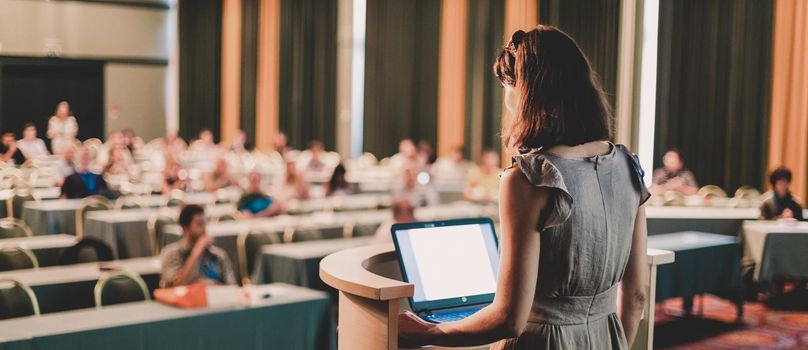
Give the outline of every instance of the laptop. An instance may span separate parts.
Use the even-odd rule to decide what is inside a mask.
[[[414,294],[409,300],[412,311],[426,321],[436,323],[458,321],[471,315],[493,302],[497,280],[499,264],[498,245],[493,223],[490,219],[480,218],[398,224],[393,225],[391,230],[404,281],[414,284]]]

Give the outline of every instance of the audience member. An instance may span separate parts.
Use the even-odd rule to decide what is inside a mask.
[[[248,187],[237,203],[237,207],[243,216],[248,217],[267,217],[281,214],[283,210],[282,206],[270,196],[263,191],[262,184],[262,176],[258,171],[253,171],[248,176]]]
[[[438,158],[432,166],[430,171],[435,182],[459,182],[464,181],[470,169],[470,163],[463,159],[463,149],[461,145],[453,148],[449,154]]]
[[[75,168],[73,174],[66,177],[61,188],[61,198],[82,198],[94,195],[110,196],[111,194],[106,182],[102,176],[94,173],[89,170],[91,159],[89,150],[83,146],[75,150]]]
[[[135,131],[129,128],[122,130],[123,140],[124,145],[133,155],[135,151],[142,149],[144,143],[143,139],[136,135]]]
[[[464,192],[464,196],[467,200],[476,201],[491,201],[497,199],[499,192],[500,160],[499,153],[491,148],[482,152],[480,165],[471,169],[466,178],[466,184]]]
[[[184,190],[186,185],[186,176],[184,176],[181,165],[173,158],[168,157],[166,160],[163,176],[162,193],[167,194],[176,189]]]
[[[427,166],[431,166],[436,160],[436,155],[432,146],[427,140],[420,140],[417,147],[419,164]]]
[[[787,167],[779,167],[772,172],[769,178],[772,189],[769,193],[764,194],[760,209],[761,219],[767,220],[780,219],[790,219],[803,220],[802,206],[796,198],[794,198],[790,191],[790,187],[792,179],[792,173]]]
[[[121,146],[109,148],[107,160],[106,164],[103,169],[103,174],[120,175],[128,174],[130,167],[133,165],[131,157],[125,147]]]
[[[395,198],[391,208],[393,216],[391,221],[390,219],[378,227],[373,239],[378,243],[385,243],[392,242],[391,229],[394,224],[401,223],[407,223],[416,221],[414,214],[415,209],[410,200],[406,198]]]
[[[196,155],[202,158],[209,159],[218,156],[221,150],[219,146],[215,144],[213,133],[208,129],[204,129],[200,131],[199,136],[197,140],[193,141],[189,147],[189,150]]]
[[[169,130],[165,135],[162,140],[160,144],[161,149],[163,153],[166,158],[180,159],[179,158],[182,152],[186,147],[184,140],[178,136],[177,130]],[[168,159],[166,161],[168,164]]]
[[[228,165],[226,159],[221,157],[216,160],[215,166],[212,172],[207,173],[204,175],[205,187],[208,192],[215,192],[220,189],[238,185],[238,179],[231,175],[228,171]]]
[[[424,173],[419,173],[416,168],[407,168],[402,173],[400,181],[395,187],[393,193],[394,197],[403,198],[409,200],[412,205],[417,207],[434,205],[438,204],[438,200],[437,193],[424,183],[418,182],[419,175]]]
[[[237,283],[233,267],[226,251],[214,245],[212,239],[206,232],[207,221],[203,207],[196,205],[188,205],[182,208],[179,217],[179,224],[183,233],[182,237],[179,241],[167,245],[163,250],[161,256],[161,284],[167,287],[181,286],[199,283],[206,284],[220,284],[231,285]]]
[[[309,186],[297,168],[296,162],[288,158],[287,160],[284,174],[278,177],[274,185],[273,194],[281,200],[285,202],[293,199],[302,200],[309,198]]]
[[[274,143],[274,147],[275,151],[279,153],[281,156],[285,156],[287,152],[293,150],[288,144],[288,140],[286,134],[282,132],[278,132],[275,138]]]
[[[421,169],[421,164],[419,163],[418,154],[416,147],[412,140],[408,139],[405,139],[399,142],[399,150],[397,154],[393,155],[390,159],[389,166],[393,169],[396,174],[401,174],[406,169],[415,168],[419,170]]]
[[[251,145],[249,145],[247,141],[247,137],[246,133],[242,130],[238,130],[230,143],[228,149],[231,152],[237,154],[244,154],[249,153],[251,149]]]
[[[334,169],[332,174],[326,186],[326,197],[337,196],[341,196],[354,194],[354,190],[351,184],[347,181],[346,176],[347,170],[342,164],[338,164]]]
[[[26,159],[37,159],[46,157],[50,154],[44,141],[37,137],[37,131],[36,126],[32,123],[27,123],[23,129],[23,138],[17,141],[17,145],[20,150]]]
[[[318,140],[311,141],[308,149],[300,153],[296,162],[299,169],[306,178],[311,179],[317,179],[321,180],[327,177],[330,170],[325,158],[326,156],[325,146]]]
[[[684,167],[684,162],[678,149],[671,149],[666,152],[663,157],[663,167],[655,170],[653,176],[651,192],[661,194],[670,191],[677,192],[684,195],[692,195],[698,193],[698,186],[694,174],[689,170]]]
[[[78,132],[78,126],[76,118],[72,114],[70,107],[67,101],[61,101],[58,104],[54,114],[49,120],[47,133],[47,137],[51,140],[51,148],[54,154],[62,154],[66,149],[74,146],[76,141],[76,136]]]
[[[10,132],[5,132],[2,136],[2,144],[0,144],[0,161],[5,162],[11,162],[15,164],[20,165],[25,164],[26,158],[23,154],[18,146],[14,133]]]

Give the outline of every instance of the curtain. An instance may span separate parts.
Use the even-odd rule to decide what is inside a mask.
[[[397,153],[397,143],[402,139],[426,140],[435,146],[437,138],[437,102],[440,11],[440,0],[367,0],[364,120],[363,142],[365,151],[371,152],[382,158]]]
[[[620,16],[621,11],[620,0],[539,0],[539,23],[556,26],[574,38],[588,58],[593,68],[598,74],[602,84],[607,94],[610,105],[614,108],[617,80]],[[678,0],[664,0],[661,2],[673,2]]]
[[[803,200],[808,199],[808,60],[808,2],[801,0],[777,0],[775,8],[775,21],[773,45],[773,64],[770,147],[769,152],[769,171],[784,164],[793,171],[792,192]]]
[[[465,109],[465,137],[466,143],[464,151],[467,158],[478,160],[483,149],[492,148],[496,150],[501,150],[501,140],[500,136],[502,107],[502,87],[498,79],[494,76],[492,68],[494,61],[505,43],[504,32],[504,1],[498,0],[468,0],[468,19],[466,80]]]
[[[280,19],[280,59],[279,128],[287,134],[290,145],[297,148],[305,148],[311,140],[321,140],[328,149],[333,149],[335,145],[336,109],[336,73],[337,1],[329,0],[282,0]]]
[[[178,6],[179,66],[179,133],[183,138],[188,139],[196,137],[201,129],[211,129],[214,135],[219,135],[220,117],[221,52],[222,28],[221,18],[222,8],[221,0],[179,0]]]
[[[660,2],[659,40],[654,165],[661,165],[661,157],[667,149],[674,147],[681,149],[687,167],[695,173],[700,185],[715,184],[731,193],[744,184],[762,188],[765,173],[770,97],[773,0],[679,0]]]
[[[245,132],[249,144],[255,145],[256,104],[257,70],[258,46],[259,8],[259,0],[242,0],[242,41],[241,48],[242,52],[241,75],[240,118],[241,129]]]

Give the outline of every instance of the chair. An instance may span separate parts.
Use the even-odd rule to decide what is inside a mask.
[[[176,220],[173,216],[169,216],[163,213],[157,212],[151,214],[147,222],[147,229],[152,245],[153,254],[157,256],[160,252],[164,242],[164,228],[168,225],[176,224]]]
[[[137,197],[133,196],[122,196],[116,200],[114,205],[114,209],[118,210],[129,209],[139,209],[144,208],[144,206]]]
[[[40,313],[38,301],[33,291],[26,285],[18,281],[11,279],[0,280],[0,320],[29,316],[38,316]]]
[[[14,270],[38,268],[38,260],[30,250],[16,245],[5,245],[0,247],[0,271],[9,271]]]
[[[21,218],[23,205],[27,201],[39,201],[39,198],[31,188],[19,187],[14,189],[14,195],[6,201],[7,207],[7,211],[8,217],[11,217],[19,219]]]
[[[111,247],[104,241],[91,237],[84,237],[74,245],[64,250],[61,255],[59,261],[59,265],[67,265],[90,262],[109,261],[115,260]]]
[[[238,214],[236,213],[227,213],[216,216],[215,216],[211,219],[211,223],[216,223],[226,221],[234,221],[238,220]]]
[[[354,223],[351,228],[351,237],[365,237],[374,235],[381,225],[381,223]]]
[[[255,259],[263,246],[266,245],[281,243],[281,232],[246,231],[239,234],[237,241],[238,259],[242,283],[247,284],[251,283],[251,278],[255,263]]]
[[[303,227],[293,228],[289,227],[284,232],[283,239],[283,243],[287,243],[300,242],[305,241],[318,240],[322,239],[322,235],[320,230],[315,227]]]
[[[169,194],[169,195],[165,200],[162,206],[165,207],[175,207],[182,206],[186,204],[186,196],[185,192],[179,189],[173,189]]]
[[[725,191],[719,187],[715,185],[705,185],[698,190],[697,195],[702,198],[709,198],[711,197],[724,198],[728,197]]]
[[[80,238],[83,236],[83,224],[87,213],[91,211],[108,210],[112,209],[113,207],[108,198],[94,194],[93,196],[89,196],[83,199],[79,207],[76,211],[76,216],[75,220],[76,226],[76,236]]]
[[[231,203],[232,201],[232,196],[230,192],[226,189],[223,188],[218,190],[215,193],[215,197],[213,200],[213,204],[224,204]]]
[[[89,138],[84,141],[83,144],[85,147],[96,148],[100,147],[104,143],[98,138]]]
[[[749,186],[742,186],[735,191],[734,197],[730,201],[730,207],[756,207],[761,196],[761,194],[758,190],[753,187]]]
[[[103,274],[99,279],[94,288],[94,294],[96,307],[100,308],[104,306],[131,302],[144,301],[150,301],[151,297],[146,284],[139,274],[127,271],[117,271]]]
[[[16,218],[9,217],[0,219],[0,239],[11,238],[28,237],[32,236],[32,231],[25,222]]]

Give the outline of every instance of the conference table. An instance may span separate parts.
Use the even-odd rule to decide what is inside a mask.
[[[648,234],[651,235],[689,231],[709,232],[719,234],[737,236],[744,220],[756,220],[759,216],[759,209],[753,208],[709,207],[663,206],[647,206],[646,211]]]
[[[0,280],[7,279],[13,279],[29,286],[34,292],[39,302],[41,313],[51,313],[61,311],[95,307],[94,288],[97,281],[107,270],[113,269],[129,271],[140,274],[151,291],[158,287],[161,263],[157,257],[122,260],[102,263],[95,262],[79,264],[0,272]],[[102,265],[106,270],[102,270]]]
[[[90,309],[78,310],[0,321],[0,350],[100,350],[104,349],[129,350],[148,349],[152,350],[285,349],[314,350],[334,350],[336,346],[336,336],[331,304],[326,294],[322,292],[283,284],[270,284],[251,288],[270,295],[267,299],[256,301],[248,306],[223,306],[192,309],[181,309],[151,301],[129,303]]]
[[[59,198],[62,190],[58,187],[46,187],[44,188],[34,188],[33,191],[34,196],[40,199],[55,199]],[[7,204],[7,201],[12,199],[14,197],[15,191],[11,189],[6,189],[4,190],[0,190],[0,217],[4,217],[9,216]]]
[[[656,283],[656,302],[660,302],[672,297],[682,297],[684,301],[684,309],[689,314],[692,310],[692,300],[695,295],[707,293],[716,294],[727,298],[736,304],[738,316],[742,315],[743,309],[740,248],[737,237],[710,233],[689,231],[676,233],[660,234],[648,237],[647,248],[671,251],[675,253],[675,262],[658,267]]]
[[[105,242],[110,246],[115,257],[121,259],[149,256],[153,255],[151,239],[149,235],[147,224],[150,217],[156,214],[178,218],[180,207],[166,207],[162,208],[149,208],[94,211],[87,213],[84,225],[84,236],[93,237]],[[207,216],[212,218],[237,212],[235,205],[231,204],[219,204],[206,207],[205,212]]]
[[[58,264],[60,258],[64,250],[76,244],[77,240],[76,236],[64,234],[57,234],[53,235],[47,235],[24,237],[0,239],[0,247],[7,246],[18,246],[32,251],[36,258],[40,267],[54,266]]]
[[[76,228],[76,212],[81,206],[83,199],[61,199],[57,200],[28,201],[24,203],[22,213],[22,218],[31,229],[34,235],[39,235],[60,233],[75,234]],[[186,203],[203,205],[211,203],[215,200],[215,194],[209,193],[188,193],[184,199]],[[150,208],[161,207],[165,202],[167,197],[160,195],[138,196],[138,201],[142,206]]]
[[[743,244],[744,260],[754,264],[754,281],[767,282],[780,277],[790,277],[795,276],[808,277],[808,222],[784,221],[744,221],[741,237]]]
[[[319,265],[321,260],[328,255],[346,249],[369,245],[374,242],[375,237],[362,237],[348,239],[312,241],[283,244],[269,245],[263,247],[256,258],[255,267],[253,271],[252,281],[259,284],[266,283],[281,282],[329,292],[335,297],[336,290],[326,285],[319,277]]]

